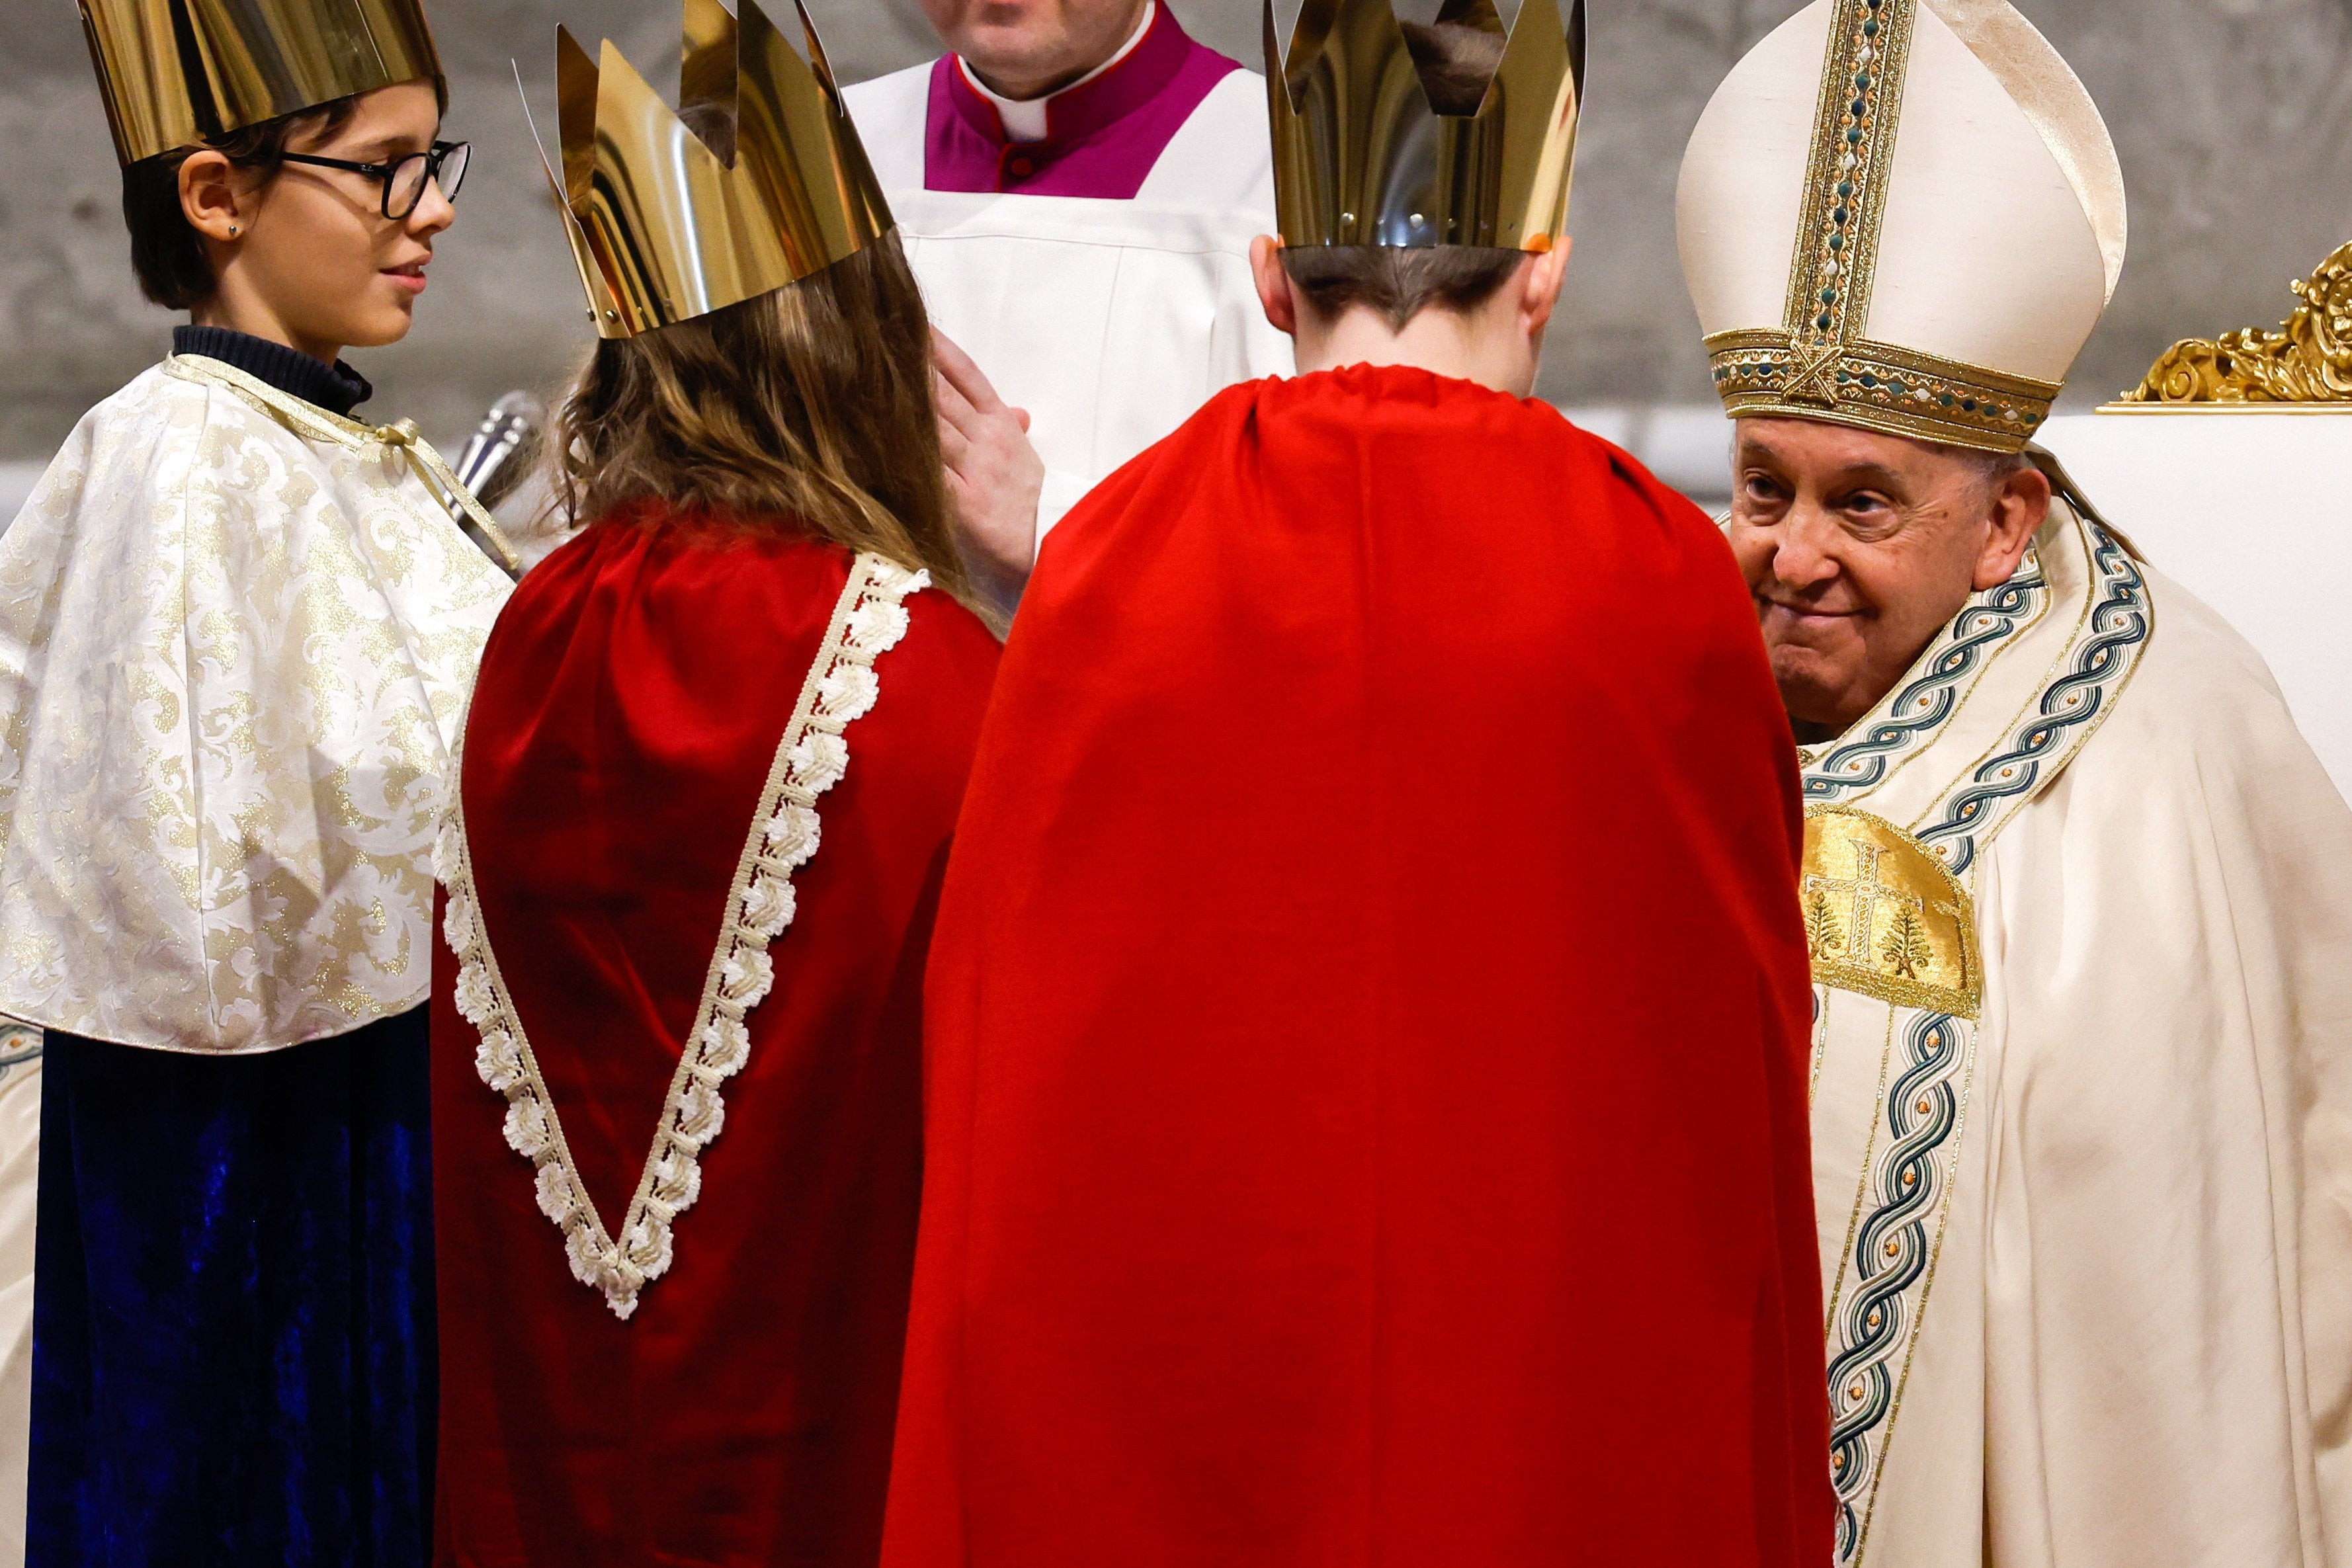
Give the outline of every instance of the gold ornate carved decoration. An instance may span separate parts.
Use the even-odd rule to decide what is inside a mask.
[[[2308,280],[2295,280],[2291,288],[2302,303],[2277,331],[2252,329],[2227,333],[2216,340],[2188,340],[2162,355],[2140,386],[2124,396],[2122,405],[2352,404],[2352,244],[2347,244],[2324,261]]]

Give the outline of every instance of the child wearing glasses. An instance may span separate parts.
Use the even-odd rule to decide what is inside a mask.
[[[426,1041],[432,841],[458,714],[509,579],[451,516],[478,512],[414,431],[354,419],[371,389],[340,355],[405,335],[466,164],[466,149],[436,141],[445,99],[439,64],[416,0],[320,0],[299,8],[81,0],[121,160],[133,265],[150,299],[187,315],[170,356],[87,415],[0,546],[0,1012],[43,1030],[26,1562],[33,1564],[421,1563],[428,1553],[435,1354]]]

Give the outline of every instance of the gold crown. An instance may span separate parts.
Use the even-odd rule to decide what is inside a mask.
[[[716,0],[685,0],[680,106],[675,113],[607,39],[599,64],[562,28],[557,42],[562,172],[550,169],[596,328],[604,338],[626,338],[702,316],[792,285],[866,248],[891,229],[893,222],[804,5],[794,0],[808,52],[804,59],[752,0],[742,0],[740,22]]]
[[[1288,246],[1456,246],[1548,250],[1565,230],[1585,65],[1585,1],[1554,0],[1524,0],[1516,24],[1506,29],[1491,0],[1445,0],[1437,23],[1475,29],[1502,41],[1501,61],[1475,116],[1437,111],[1391,0],[1304,0],[1286,49],[1280,45],[1273,0],[1266,0],[1265,36],[1280,227]]]
[[[121,163],[127,165],[351,96],[443,74],[419,0],[79,0],[83,25]]]

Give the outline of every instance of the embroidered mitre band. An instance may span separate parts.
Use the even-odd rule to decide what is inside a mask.
[[[2061,56],[2007,0],[1815,0],[1751,51],[1717,91],[1695,132],[1682,171],[1678,209],[1682,257],[1721,394],[1731,414],[1813,418],[1984,451],[2022,451],[2043,421],[2114,293],[2126,246],[2126,204],[2120,164],[2095,103]]]

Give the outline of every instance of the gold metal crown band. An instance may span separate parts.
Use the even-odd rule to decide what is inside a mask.
[[[740,22],[716,0],[685,0],[680,107],[674,112],[608,39],[593,60],[568,31],[558,31],[562,172],[549,168],[597,329],[605,338],[626,338],[698,317],[788,287],[867,247],[892,228],[892,220],[805,7],[793,0],[807,52],[804,58],[752,0],[742,0]]]
[[[410,81],[439,78],[443,72],[419,0],[79,0],[82,20],[121,161],[127,165],[330,102]]]
[[[1524,0],[1517,23],[1506,30],[1491,0],[1446,0],[1437,23],[1486,33],[1503,43],[1500,64],[1475,115],[1439,113],[1390,0],[1304,0],[1286,49],[1280,39],[1272,0],[1267,0],[1265,28],[1280,227],[1286,245],[1426,247],[1454,245],[1545,251],[1565,232],[1585,68],[1585,0]]]

